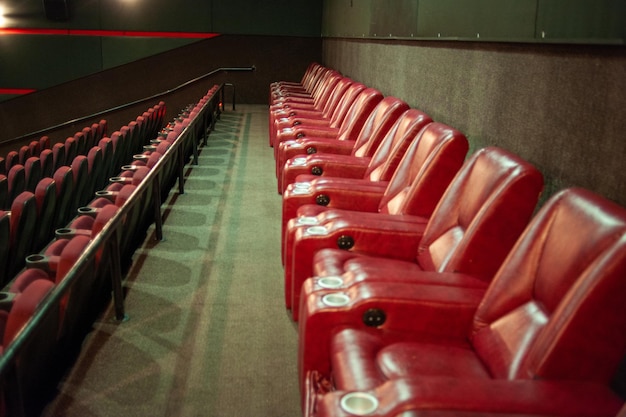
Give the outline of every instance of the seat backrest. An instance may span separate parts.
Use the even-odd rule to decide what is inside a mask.
[[[53,156],[53,171],[55,171],[60,167],[65,165],[66,156],[65,143],[56,143],[52,146]]]
[[[57,205],[56,209],[54,229],[60,228],[66,225],[68,221],[72,218],[74,213],[72,208],[74,200],[74,180],[71,167],[67,166],[60,166],[55,172],[53,178],[56,185]]]
[[[84,206],[87,202],[93,198],[93,194],[89,188],[90,183],[88,161],[87,155],[78,155],[73,160],[71,166],[74,179],[74,195],[75,199],[73,204],[72,211],[79,207]]]
[[[358,136],[354,138],[355,142],[352,152],[352,156],[363,157],[371,157],[387,133],[401,115],[410,108],[408,104],[402,100],[395,97],[388,96],[382,99],[373,109],[363,124]]]
[[[24,145],[19,148],[18,155],[18,159],[20,164],[24,165],[27,159],[34,155],[32,155],[32,153],[31,149],[28,145]]]
[[[66,139],[64,143],[65,147],[65,163],[70,165],[73,160],[78,154],[78,147],[79,145],[75,138],[73,136],[66,138]]]
[[[496,147],[488,147],[475,152],[466,162],[452,181],[432,214],[418,248],[417,261],[424,270],[467,273],[487,282],[491,280],[526,226],[533,213],[543,188],[543,176],[535,167],[515,154]]]
[[[9,209],[10,207],[9,197],[8,182],[6,175],[0,174],[0,209]]]
[[[32,156],[27,159],[24,164],[26,185],[25,186],[26,190],[33,192],[39,181],[42,177],[42,170],[41,161],[39,156]]]
[[[47,279],[37,279],[29,284],[23,291],[17,295],[12,305],[7,318],[2,341],[2,345],[5,347],[9,345],[34,314],[38,306],[55,285]]]
[[[406,151],[387,187],[379,205],[379,212],[398,215],[413,215],[429,218],[452,180],[463,164],[468,150],[468,143],[464,134],[442,123],[435,122],[427,125],[417,134],[417,138],[412,142]]]
[[[26,179],[25,170],[24,166],[20,164],[16,164],[11,167],[7,174],[8,184],[9,200],[9,206],[15,198],[21,193],[26,190]]]
[[[8,152],[7,153],[5,157],[5,172],[8,173],[13,166],[17,164],[19,164],[19,156],[18,152],[13,150]]]
[[[331,115],[329,126],[339,129],[343,123],[349,110],[354,102],[361,92],[367,88],[364,84],[356,82],[352,82],[345,90],[343,94],[340,97]]]
[[[0,286],[4,287],[5,284],[9,281],[8,272],[8,262],[10,254],[10,216],[8,211],[0,210]]]
[[[41,136],[39,140],[39,146],[40,152],[46,149],[50,149],[51,147],[50,140],[49,136],[45,135],[43,136]]]
[[[25,191],[16,197],[11,206],[10,225],[11,230],[9,267],[7,276],[12,277],[24,266],[26,257],[31,253],[33,243],[32,239],[35,233],[38,216],[35,195],[31,192]]]
[[[54,170],[54,160],[53,151],[50,149],[44,149],[40,152],[39,156],[41,167],[41,173],[42,177],[52,177]]]
[[[338,106],[343,96],[354,81],[347,77],[341,77],[332,89],[323,109],[323,114],[329,121],[329,127],[338,128],[342,120],[339,120],[340,115],[336,115]]]
[[[471,337],[475,350],[495,377],[514,379],[582,379],[608,383],[626,352],[626,209],[615,204],[587,190],[573,188],[559,192],[546,202],[525,231],[496,275],[475,315]]]
[[[48,242],[52,239],[54,235],[56,216],[57,201],[56,194],[56,185],[54,179],[47,177],[40,180],[35,189],[35,198],[37,205],[37,212],[38,212],[36,229],[33,238],[33,251],[37,252],[43,249]]]
[[[371,113],[378,104],[384,98],[381,92],[373,88],[367,88],[360,92],[350,107],[339,129],[337,136],[337,140],[356,140],[365,122]]]
[[[409,109],[402,115],[398,119],[387,133],[378,146],[371,159],[363,177],[371,181],[389,181],[392,177],[395,171],[409,146],[417,136],[424,126],[432,122],[431,117],[416,109]]]
[[[108,177],[106,175],[105,168],[106,170],[104,159],[103,150],[98,146],[94,146],[87,152],[88,168],[90,179],[88,187],[90,195],[91,196],[98,190],[102,189],[106,185]]]

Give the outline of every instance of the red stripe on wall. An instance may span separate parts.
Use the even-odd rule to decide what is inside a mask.
[[[25,28],[0,28],[0,35],[60,35],[83,36],[118,37],[142,37],[165,38],[184,38],[188,39],[192,38],[205,39],[219,36],[219,33],[191,32],[177,32],[155,31],[128,31],[106,30],[74,29],[47,29]]]
[[[0,88],[0,95],[19,95],[31,93],[37,90],[34,89],[18,88]]]

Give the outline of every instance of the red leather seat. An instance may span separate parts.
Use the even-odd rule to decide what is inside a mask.
[[[312,137],[319,137],[336,138],[343,124],[347,130],[349,125],[346,121],[346,117],[357,99],[367,87],[363,83],[351,82],[339,97],[336,96],[332,99],[339,99],[332,110],[331,119],[327,126],[320,125],[306,126],[294,126],[275,131],[270,138],[273,142],[275,163],[277,164],[277,176],[279,168],[277,160],[279,156],[281,143],[285,141],[289,142],[299,137],[309,136]],[[339,85],[343,86],[343,83]]]
[[[269,116],[269,129],[270,147],[275,145],[277,132],[286,128],[292,128],[298,126],[314,126],[318,127],[327,126],[333,128],[338,128],[343,121],[348,107],[339,105],[342,99],[350,86],[354,83],[351,79],[337,75],[336,81],[328,86],[325,94],[320,103],[320,108],[311,106],[300,105],[298,106],[294,104],[287,107],[279,107],[270,111]]]
[[[321,152],[342,154],[357,157],[364,157],[371,158],[381,142],[401,115],[409,109],[409,105],[400,99],[393,97],[387,97],[379,101],[376,106],[372,109],[367,118],[363,123],[357,135],[349,138],[348,140],[325,144]],[[281,195],[287,185],[295,180],[295,176],[293,176],[288,168],[293,161],[298,157],[287,160],[282,170],[282,175],[278,177],[278,182],[279,192]],[[317,146],[313,144],[316,140],[309,140],[311,146]],[[284,156],[286,157],[290,154],[286,152]]]
[[[321,78],[332,69],[316,64],[312,64],[307,70],[300,83],[287,83],[283,82],[278,84],[274,84],[270,86],[269,97],[269,102],[270,106],[277,103],[289,101],[313,103],[315,100],[316,91],[319,87]]]
[[[323,167],[321,176],[298,174],[295,183],[289,184],[283,194],[281,240],[284,236],[287,223],[298,215],[300,207],[309,204],[316,204],[315,214],[333,208],[366,211],[379,209],[380,201],[388,184],[408,150],[423,128],[433,120],[419,110],[410,109],[401,116],[388,132],[371,158],[328,154],[315,154],[308,157],[301,171],[319,166]],[[368,191],[371,187],[371,202]],[[311,207],[306,213],[314,212]],[[285,247],[282,241],[281,248]]]
[[[397,271],[390,271],[386,280],[365,280],[346,289],[313,292],[302,303],[303,313],[299,328],[299,369],[307,416],[345,416],[341,400],[346,394],[360,392],[367,401],[374,399],[372,415],[394,417],[399,410],[456,410],[568,416],[615,416],[624,402],[609,389],[610,382],[626,350],[626,209],[584,189],[567,189],[552,197],[529,224],[495,275],[487,290],[419,283],[418,273],[412,283]],[[441,275],[459,274],[452,270]]]
[[[344,119],[338,129],[318,127],[299,127],[284,129],[277,133],[276,140],[274,146],[277,177],[280,181],[283,166],[289,158],[305,153],[328,152],[350,154],[354,141],[358,135],[367,119],[378,103],[384,98],[379,91],[372,88],[365,88],[356,95],[356,97],[345,95],[340,103],[342,106],[348,104],[348,110]],[[338,151],[341,145],[344,152]],[[347,92],[353,92],[352,87]]]
[[[310,85],[315,76],[316,72],[317,71],[324,67],[317,62],[313,62],[308,65],[301,78],[300,81],[288,81],[284,80],[271,82],[269,89],[270,95],[270,100],[271,102],[272,92],[276,90],[281,90],[285,88],[290,89],[290,88],[299,89],[306,91],[310,89]]]
[[[443,272],[454,271],[472,274],[477,278],[461,284],[485,287],[527,224],[534,210],[543,187],[543,177],[536,168],[516,155],[495,146],[476,151],[455,176],[430,217],[385,214],[381,213],[355,213],[334,218],[313,227],[297,230],[294,239],[292,269],[292,315],[298,307],[302,283],[310,276],[339,276],[361,262],[385,265],[400,261],[413,270]]]
[[[288,175],[295,178],[295,182],[307,182],[318,180],[322,177],[330,177],[332,182],[339,178],[362,179],[369,182],[382,181],[389,182],[406,150],[423,127],[432,122],[431,117],[417,109],[409,109],[399,117],[395,124],[391,127],[371,157],[358,157],[351,155],[346,155],[327,153],[317,153],[305,156],[299,165],[294,164],[284,169],[284,173],[290,171]],[[286,189],[290,187],[292,182],[286,185]]]
[[[293,278],[294,260],[294,243],[297,235],[307,228],[347,216],[380,213],[393,216],[399,216],[400,221],[423,223],[430,217],[442,196],[464,162],[468,147],[467,139],[462,133],[441,123],[431,123],[419,132],[417,139],[410,146],[392,179],[385,188],[364,186],[358,187],[341,186],[334,190],[333,185],[323,184],[316,188],[315,200],[319,203],[328,202],[327,206],[316,204],[305,204],[299,207],[283,206],[285,215],[293,217],[286,222],[283,234],[282,249],[285,268],[285,284],[288,308],[292,307],[291,303],[293,295],[290,289]],[[292,204],[299,201],[291,197],[287,202]],[[395,219],[386,215],[385,219]],[[300,202],[307,202],[303,197]],[[336,200],[345,201],[337,204]],[[297,310],[293,314],[297,318]],[[331,207],[333,200],[336,204]]]

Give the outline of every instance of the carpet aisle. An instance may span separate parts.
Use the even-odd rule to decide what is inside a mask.
[[[115,323],[113,310],[106,311],[86,340],[76,365],[59,386],[59,394],[44,412],[44,416],[90,417],[145,416],[260,416],[275,417],[300,415],[296,365],[297,329],[284,310],[279,244],[281,200],[275,189],[272,150],[267,145],[267,105],[239,105],[237,111],[226,110],[200,154],[199,165],[186,167],[185,193],[179,196],[174,188],[165,204],[164,241],[155,242],[150,229],[145,245],[136,252],[133,265],[125,282],[127,322]]]

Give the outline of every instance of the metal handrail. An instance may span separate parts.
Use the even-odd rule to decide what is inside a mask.
[[[61,128],[92,119],[139,104],[162,97],[177,91],[192,84],[221,72],[256,71],[256,67],[254,65],[247,67],[223,67],[215,69],[207,73],[187,81],[175,87],[159,93],[114,107],[88,115],[79,117],[56,125],[28,133],[2,142],[3,145],[21,141],[27,138],[39,135]],[[232,101],[233,103],[233,110],[235,110],[235,90],[233,84],[226,84],[233,87]],[[223,91],[222,96],[223,99]]]
[[[41,322],[56,308],[61,299],[71,288],[82,274],[86,272],[90,262],[94,260],[99,249],[108,248],[111,255],[112,278],[112,288],[116,319],[120,323],[127,318],[125,313],[122,286],[121,259],[118,244],[118,236],[123,219],[135,206],[141,202],[141,196],[152,185],[156,191],[160,188],[159,174],[168,163],[184,164],[183,153],[188,140],[192,140],[195,147],[201,139],[205,144],[207,132],[205,129],[202,137],[196,138],[194,134],[199,123],[202,123],[203,129],[207,126],[206,119],[211,116],[210,111],[216,107],[215,100],[222,99],[224,85],[221,85],[210,100],[205,103],[197,115],[182,132],[132,193],[126,202],[118,209],[116,213],[97,235],[91,240],[62,281],[55,286],[40,303],[34,314],[0,356],[0,379],[10,379],[9,386],[21,408],[22,391],[17,377],[16,360],[21,351],[35,334]],[[158,239],[160,239],[160,232],[162,221],[160,196],[158,192],[153,194],[155,209],[154,213]],[[183,169],[181,165],[177,171],[179,186],[179,192],[183,194]],[[18,410],[17,415],[21,415],[24,410]]]

